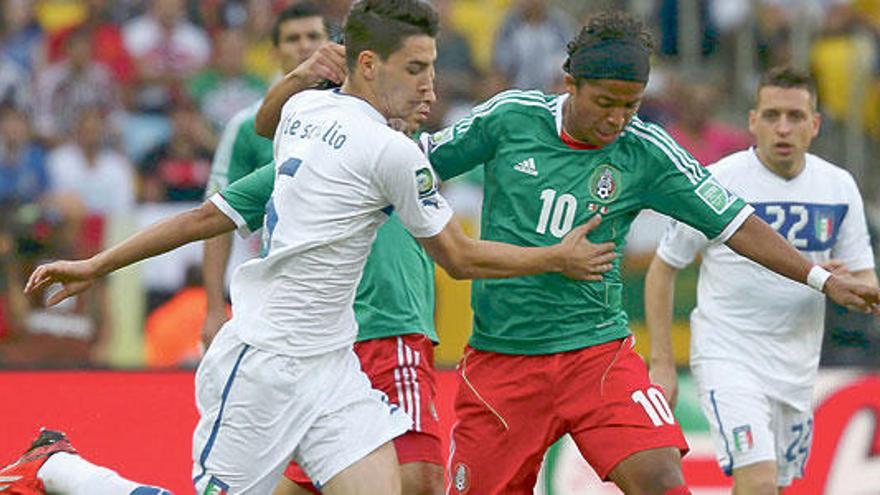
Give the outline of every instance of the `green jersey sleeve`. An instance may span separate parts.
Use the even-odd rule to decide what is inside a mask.
[[[432,166],[443,181],[463,174],[489,161],[495,155],[498,144],[497,137],[501,132],[499,115],[504,104],[522,101],[524,92],[515,90],[503,92],[475,107],[467,117],[461,119],[445,129],[431,135],[422,136],[421,143],[428,154]]]
[[[682,147],[678,144],[659,126],[634,119],[628,130],[640,138],[646,147],[652,173],[650,177],[645,200],[647,206],[659,212],[670,216],[700,231],[709,239],[726,240],[752,210],[743,200],[723,186]]]
[[[273,159],[273,150],[272,141],[257,134],[254,127],[255,112],[259,106],[251,106],[235,115],[227,125],[223,132],[212,162],[211,173],[206,190],[206,197],[209,197]]]
[[[267,204],[273,192],[275,175],[274,163],[270,162],[264,165],[253,172],[234,182],[220,192],[220,194],[226,202],[244,221],[249,231],[254,232],[262,227]]]

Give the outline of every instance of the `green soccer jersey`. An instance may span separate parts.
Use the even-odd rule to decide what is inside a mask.
[[[388,220],[378,231],[365,265],[362,278],[357,289],[354,309],[359,328],[357,341],[362,341],[417,333],[427,335],[434,343],[438,342],[434,324],[434,264],[393,213]],[[272,194],[275,176],[275,164],[269,163],[256,171],[233,183],[221,192],[221,196],[234,213],[224,209],[240,226],[246,225],[248,230],[254,231],[263,226],[266,204]]]
[[[727,191],[659,127],[634,118],[615,142],[596,150],[573,150],[561,140],[562,107],[567,95],[546,95],[538,91],[506,91],[475,108],[470,115],[448,128],[424,139],[432,165],[444,180],[483,164],[485,177],[481,238],[524,246],[545,246],[558,243],[572,228],[587,221],[596,211],[604,215],[601,225],[587,236],[593,242],[615,242],[618,257],[602,282],[575,281],[556,273],[507,279],[475,280],[472,287],[474,327],[470,345],[476,349],[511,354],[549,354],[592,346],[629,335],[627,316],[621,306],[620,257],[630,225],[641,209],[650,208],[692,225],[710,238],[727,239],[750,212],[743,201]]]
[[[206,198],[225,188],[230,184],[251,173],[259,167],[273,160],[273,141],[257,134],[254,125],[255,116],[263,100],[261,100],[237,113],[225,127],[213,159],[211,173],[206,190]]]

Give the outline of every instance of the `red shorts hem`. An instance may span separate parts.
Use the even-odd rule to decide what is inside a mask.
[[[666,439],[658,439],[654,442],[647,442],[637,447],[624,452],[614,458],[608,469],[600,469],[594,466],[597,474],[602,481],[611,481],[608,477],[612,471],[616,468],[618,464],[630,456],[644,451],[667,447],[673,447],[678,449],[682,458],[689,453],[689,447],[686,442],[677,442]]]

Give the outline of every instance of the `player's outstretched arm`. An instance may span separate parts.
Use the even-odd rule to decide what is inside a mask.
[[[645,311],[646,323],[650,339],[650,350],[649,371],[651,382],[657,384],[663,389],[670,407],[674,408],[677,399],[678,385],[676,368],[671,341],[671,333],[673,313],[674,292],[678,269],[667,263],[655,254],[646,275],[645,286]]]
[[[273,85],[267,93],[255,117],[255,131],[261,136],[272,139],[280,119],[283,106],[290,97],[302,91],[313,87],[325,80],[340,84],[344,81],[347,71],[344,46],[330,42],[322,46],[308,59]]]
[[[548,272],[559,272],[572,279],[598,281],[602,280],[602,273],[609,271],[616,256],[613,243],[592,244],[585,236],[601,222],[601,216],[595,215],[586,223],[575,228],[557,245],[545,247],[521,247],[503,243],[471,239],[465,234],[456,220],[452,219],[440,233],[432,237],[418,239],[430,256],[454,278],[460,279],[501,278],[530,275]]]
[[[209,201],[205,201],[202,205],[156,223],[133,235],[121,243],[86,260],[72,261],[59,261],[39,266],[31,275],[25,287],[25,293],[38,291],[54,283],[62,283],[63,289],[48,299],[48,305],[53,305],[90,287],[96,279],[116,270],[141,260],[161,254],[193,241],[210,238],[235,229],[235,223]]]
[[[880,314],[880,289],[831,274],[820,267],[814,265],[805,258],[774,230],[762,220],[753,214],[740,227],[726,243],[732,249],[739,254],[759,263],[767,268],[795,281],[808,284],[820,290],[838,304],[856,309],[868,313]]]

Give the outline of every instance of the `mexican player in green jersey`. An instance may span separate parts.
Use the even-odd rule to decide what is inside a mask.
[[[272,141],[257,134],[254,128],[254,118],[261,102],[257,102],[235,115],[225,127],[213,160],[205,198],[209,197],[273,159]],[[276,59],[283,74],[288,74],[301,65],[322,60],[309,58],[329,39],[328,22],[324,19],[316,6],[308,3],[300,3],[283,10],[275,19],[272,30],[273,55]],[[215,238],[205,241],[203,261],[203,276],[207,297],[207,313],[203,331],[203,339],[207,345],[227,319],[224,281],[233,238],[229,233]]]
[[[531,247],[551,244],[594,214],[604,216],[601,226],[588,237],[595,242],[613,242],[621,254],[631,223],[641,209],[652,208],[693,226],[708,237],[800,283],[826,276],[752,213],[752,208],[723,187],[659,127],[635,117],[648,79],[651,40],[638,21],[617,13],[596,16],[569,46],[565,95],[546,95],[537,91],[506,91],[476,107],[467,118],[424,140],[433,167],[445,179],[483,165],[485,184],[481,237]],[[612,481],[627,494],[689,494],[681,473],[680,456],[687,451],[686,442],[661,390],[650,382],[644,362],[635,352],[622,303],[619,257],[601,282],[576,282],[551,274],[496,280],[474,280],[472,294],[474,325],[470,346],[459,365],[460,386],[455,403],[458,421],[453,429],[449,477],[452,493],[532,493],[544,451],[565,433],[571,435],[584,457],[603,479]],[[824,282],[825,293],[868,310],[877,301],[878,291],[864,286],[853,286],[833,277]]]

